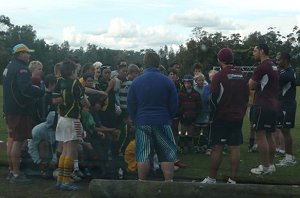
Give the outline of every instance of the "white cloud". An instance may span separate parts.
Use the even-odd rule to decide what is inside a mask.
[[[119,18],[114,18],[110,23],[107,29],[101,29],[101,31],[95,31],[84,33],[79,33],[75,26],[70,26],[63,28],[62,33],[62,39],[68,41],[70,45],[75,47],[84,46],[88,43],[96,44],[100,47],[115,49],[121,49],[136,50],[150,48],[157,50],[165,45],[174,45],[174,46],[182,44],[186,38],[182,35],[176,33],[169,30],[164,26],[158,26],[148,27],[144,28],[133,22],[128,22],[123,19]]]
[[[178,24],[187,27],[194,27],[199,26],[204,28],[208,28],[218,30],[233,30],[238,28],[242,26],[233,20],[229,18],[224,18],[224,19],[220,17],[214,13],[210,12],[204,12],[200,10],[196,10],[194,9],[192,10],[188,10],[182,13],[174,13],[169,17],[168,22],[172,24]]]

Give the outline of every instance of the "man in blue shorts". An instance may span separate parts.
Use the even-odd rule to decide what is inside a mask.
[[[213,147],[212,149],[209,176],[204,179],[201,183],[214,184],[216,181],[217,172],[222,161],[222,153],[224,145],[227,144],[230,151],[230,155],[231,173],[227,183],[234,184],[236,183],[236,177],[239,165],[240,157],[240,144],[243,144],[242,127],[243,119],[247,108],[247,104],[249,96],[249,91],[246,80],[242,72],[239,68],[233,66],[234,60],[232,50],[228,48],[222,48],[218,54],[218,61],[222,69],[217,73],[214,76],[211,83],[211,114],[210,118],[211,122],[211,143]]]
[[[276,57],[276,62],[279,68],[279,81],[280,93],[279,97],[280,109],[278,113],[277,122],[277,128],[281,130],[284,138],[285,148],[286,153],[285,158],[281,160],[278,164],[276,164],[277,167],[294,166],[296,163],[295,157],[293,155],[293,151],[292,147],[293,143],[292,137],[290,131],[294,127],[295,121],[295,117],[297,105],[296,100],[296,74],[290,63],[290,55],[285,52],[279,52]]]
[[[20,171],[20,163],[21,149],[25,139],[31,139],[32,120],[33,110],[32,110],[34,98],[40,97],[45,93],[39,86],[32,85],[31,74],[28,69],[28,65],[30,57],[30,53],[35,51],[30,49],[25,44],[18,44],[13,49],[13,58],[5,68],[3,74],[3,109],[5,116],[9,134],[7,152],[10,171],[8,179],[10,179],[10,183],[21,183],[30,181]]]
[[[144,74],[138,77],[133,81],[128,94],[128,111],[137,129],[136,132],[136,155],[138,171],[138,176],[139,180],[145,180],[150,168],[150,161],[152,158],[155,150],[161,163],[161,169],[162,169],[165,181],[173,181],[174,166],[174,162],[176,159],[176,146],[171,127],[172,118],[174,117],[177,111],[178,101],[178,95],[174,84],[168,77],[161,74],[158,68],[160,64],[160,57],[154,52],[147,52],[144,57],[144,61],[145,67]]]
[[[261,164],[256,168],[251,168],[251,173],[258,175],[266,174],[270,174],[276,171],[276,169],[273,163],[275,151],[275,144],[272,135],[273,132],[275,132],[276,118],[278,107],[278,94],[279,86],[278,88],[279,81],[277,68],[273,64],[272,60],[268,57],[269,51],[268,45],[264,44],[260,44],[254,47],[253,54],[255,59],[260,61],[260,64],[256,67],[250,80],[249,81],[249,87],[251,90],[255,90],[255,96],[253,104],[253,122],[252,126],[256,133],[256,140],[261,159]]]

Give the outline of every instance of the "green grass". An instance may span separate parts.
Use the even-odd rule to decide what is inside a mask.
[[[294,142],[293,149],[294,147],[294,154],[298,160],[298,164],[296,166],[287,168],[277,168],[277,171],[273,175],[261,176],[258,177],[250,174],[250,169],[258,165],[260,162],[258,153],[248,153],[247,150],[249,134],[249,120],[246,115],[243,128],[244,143],[241,147],[241,161],[239,170],[238,177],[239,182],[252,183],[258,183],[281,184],[300,184],[300,173],[299,169],[300,157],[300,125],[299,121],[300,117],[299,107],[296,114],[296,123],[295,127],[292,131],[293,138]],[[188,165],[188,167],[180,170],[174,174],[177,178],[181,178],[202,179],[207,176],[209,168],[210,161],[210,157],[206,155],[202,154],[180,154],[179,157],[182,161]],[[223,162],[218,172],[218,179],[225,180],[230,173],[230,168],[228,160],[228,154],[226,154],[223,159]],[[6,140],[7,136],[7,132],[4,120],[0,118],[0,140]],[[0,151],[0,164],[6,164],[6,155],[5,151]],[[0,109],[2,113],[2,86],[0,86]],[[300,87],[297,87],[297,101],[300,101]],[[280,159],[277,157],[275,163]]]
[[[258,183],[281,184],[300,184],[300,173],[299,169],[300,157],[300,133],[299,135],[300,125],[299,121],[300,119],[300,109],[297,107],[295,128],[292,129],[293,143],[293,151],[298,163],[295,167],[281,168],[277,168],[277,172],[271,175],[261,176],[255,176],[250,173],[250,169],[259,165],[260,163],[260,158],[258,153],[248,153],[247,151],[249,135],[250,133],[249,120],[248,116],[245,116],[243,128],[244,143],[241,147],[241,161],[239,170],[238,177],[239,182],[246,183]],[[182,154],[178,157],[189,166],[185,169],[180,169],[176,174],[176,176],[181,177],[190,177],[196,179],[202,179],[208,175],[210,161],[210,157],[203,154]],[[226,154],[223,159],[222,164],[218,172],[218,179],[225,181],[230,174],[230,165],[228,159],[228,154]],[[297,101],[300,101],[300,87],[297,87]],[[282,158],[275,157],[275,164]]]

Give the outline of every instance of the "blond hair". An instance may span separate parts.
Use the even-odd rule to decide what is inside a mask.
[[[194,80],[201,79],[205,80],[205,78],[204,74],[201,73],[197,75],[194,77]]]
[[[102,62],[98,61],[94,63],[93,62],[93,66],[96,68],[97,67],[101,67],[103,65]]]
[[[31,73],[38,67],[36,66],[40,66],[39,65],[43,68],[43,66],[41,62],[39,61],[31,61],[29,64],[28,68]]]

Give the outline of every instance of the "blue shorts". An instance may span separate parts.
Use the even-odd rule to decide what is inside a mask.
[[[142,125],[137,128],[135,138],[136,136],[136,158],[137,162],[151,161],[155,151],[157,155],[160,162],[173,162],[177,159],[176,154],[177,150],[171,127],[170,125]]]

